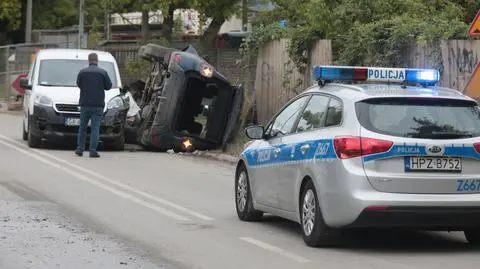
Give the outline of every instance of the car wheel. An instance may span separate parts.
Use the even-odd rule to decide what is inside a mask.
[[[469,244],[473,245],[474,246],[480,246],[480,230],[478,229],[470,229],[464,231],[464,234]]]
[[[327,226],[324,221],[319,204],[319,201],[315,187],[312,181],[310,179],[304,186],[301,194],[300,209],[300,221],[302,228],[303,239],[308,246],[313,247],[327,247],[332,246],[336,243],[337,231]]]
[[[28,146],[31,148],[36,148],[40,147],[41,143],[41,138],[38,137],[33,134],[32,129],[32,124],[33,124],[31,120],[29,120],[28,127],[28,136],[27,134]]]
[[[122,134],[113,144],[112,147],[113,150],[118,151],[123,151],[125,148],[125,134],[123,131]]]
[[[23,141],[27,141],[28,139],[28,134],[25,129],[25,121],[23,121],[22,126],[23,131],[22,132],[22,137]]]
[[[251,191],[249,181],[248,174],[244,165],[242,163],[237,170],[235,178],[235,198],[236,208],[237,214],[240,220],[245,221],[257,221],[261,220],[263,216],[263,212],[254,209],[253,204]]]

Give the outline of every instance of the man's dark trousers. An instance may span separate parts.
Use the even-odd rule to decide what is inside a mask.
[[[77,148],[76,152],[83,152],[85,145],[86,141],[87,125],[90,119],[91,121],[90,146],[90,153],[96,153],[99,140],[100,127],[103,116],[103,107],[94,107],[82,106],[80,113],[80,124],[78,133],[77,144]]]

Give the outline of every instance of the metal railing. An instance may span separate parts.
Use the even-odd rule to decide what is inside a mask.
[[[58,43],[31,43],[25,44],[19,44],[0,46],[0,100],[8,101],[12,96],[16,96],[22,93],[13,88],[12,84],[21,74],[28,74],[31,65],[34,59],[36,52],[41,49],[52,48],[63,48],[68,47],[68,44]]]

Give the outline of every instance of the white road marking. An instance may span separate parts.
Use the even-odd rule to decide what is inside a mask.
[[[86,176],[71,170],[63,166],[48,160],[38,155],[4,141],[0,140],[0,144],[11,148],[31,157],[36,159],[41,162],[63,171],[80,180],[88,182],[95,186],[100,188],[133,202],[145,207],[149,208],[159,213],[172,218],[178,221],[190,221],[190,219],[186,217],[177,214],[161,207],[145,201],[138,198],[125,192],[116,189],[106,185],[102,183],[92,179]]]
[[[35,149],[31,149],[19,142],[6,136],[0,135],[0,138],[27,149],[36,153],[54,160],[76,169],[104,181],[121,188],[157,202],[161,204],[169,206],[177,210],[190,215],[206,221],[212,221],[214,218],[193,211],[184,207],[169,201],[150,194],[146,192],[137,189],[125,184],[116,181],[97,173],[59,158],[43,151]]]
[[[311,261],[303,257],[287,251],[278,247],[269,244],[253,238],[249,237],[240,237],[240,239],[244,241],[257,246],[266,250],[276,253],[285,257],[297,261],[295,262],[303,263],[307,263]]]

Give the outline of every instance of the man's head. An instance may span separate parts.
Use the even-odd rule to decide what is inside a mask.
[[[98,64],[98,55],[95,53],[90,53],[88,56],[89,65],[90,64]]]

